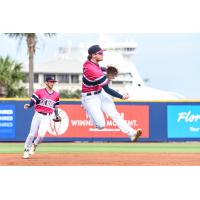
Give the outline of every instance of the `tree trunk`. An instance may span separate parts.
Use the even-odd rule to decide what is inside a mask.
[[[27,35],[27,44],[28,48],[29,60],[29,98],[32,94],[34,89],[34,57],[36,42],[36,35],[33,33],[31,33]]]
[[[7,91],[6,87],[5,87],[1,85],[0,86],[0,97],[6,97],[7,93]]]
[[[32,53],[30,54],[29,55],[29,96],[30,98],[33,92],[34,88],[33,84],[34,86],[34,69],[33,71],[34,67],[34,54]]]

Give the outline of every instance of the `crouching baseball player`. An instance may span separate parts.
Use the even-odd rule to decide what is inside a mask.
[[[117,111],[114,103],[111,96],[121,99],[125,100],[129,98],[128,92],[122,95],[116,91],[110,88],[108,84],[110,80],[114,79],[118,75],[118,71],[115,67],[111,67],[103,68],[99,66],[99,62],[103,60],[103,49],[101,49],[99,45],[93,45],[88,50],[88,60],[84,63],[83,68],[82,91],[82,105],[88,114],[89,117],[94,126],[99,129],[103,129],[105,126],[105,121],[103,113],[105,113],[112,118],[112,119],[117,125],[121,131],[128,135],[131,141],[136,142],[142,134],[142,130],[140,129],[135,130],[130,126],[126,122],[120,115]],[[108,71],[106,76],[103,71]]]
[[[58,111],[57,107],[59,104],[59,95],[55,90],[54,92],[53,88],[55,81],[54,77],[47,77],[45,82],[46,86],[45,88],[36,90],[33,94],[29,103],[24,105],[24,109],[26,109],[30,108],[34,105],[35,113],[32,120],[30,131],[25,142],[23,158],[27,159],[28,158],[35,153],[35,151],[37,147],[42,141],[44,137],[50,123],[51,118],[52,119],[57,122],[57,121],[61,121],[61,119],[58,113]],[[55,112],[55,115],[53,115],[53,112]]]

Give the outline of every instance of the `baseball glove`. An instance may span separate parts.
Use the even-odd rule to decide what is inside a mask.
[[[110,77],[114,78],[118,76],[118,69],[114,66],[111,65],[107,66],[107,76]]]
[[[56,122],[61,122],[61,117],[59,116],[55,116],[57,117],[53,118],[53,121]]]

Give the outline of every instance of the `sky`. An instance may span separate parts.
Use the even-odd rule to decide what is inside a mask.
[[[107,34],[103,34],[117,42],[124,42],[129,41],[137,43],[137,47],[133,56],[132,61],[137,68],[143,79],[148,79],[147,85],[153,87],[160,89],[179,93],[185,96],[186,99],[200,99],[200,94],[198,91],[198,87],[200,83],[199,75],[200,71],[200,33],[111,33]],[[48,61],[52,59],[57,53],[59,47],[66,47],[70,45],[74,47],[78,47],[83,43],[88,43],[88,42],[96,44],[102,34],[96,33],[57,33],[56,37],[49,39],[43,36],[43,34],[39,34],[35,59],[36,63]],[[26,42],[8,38],[8,37],[2,34],[0,36],[0,56],[4,57],[7,55],[20,62],[27,63],[28,60],[26,46]]]

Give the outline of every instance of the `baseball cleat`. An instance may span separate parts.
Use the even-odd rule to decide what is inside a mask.
[[[29,151],[30,150],[26,149],[24,151],[23,157],[24,159],[28,159],[30,155],[29,156]]]
[[[137,142],[138,138],[142,135],[142,129],[137,129],[137,130],[135,135],[131,137],[131,141],[133,142]]]
[[[30,155],[34,155],[37,147],[38,146],[33,143],[30,149],[29,154]]]

